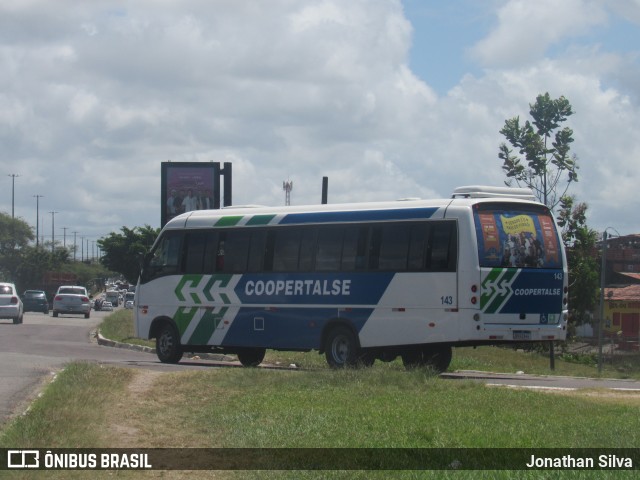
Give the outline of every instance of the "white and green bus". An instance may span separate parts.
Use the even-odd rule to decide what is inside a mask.
[[[460,187],[448,199],[286,207],[234,207],[185,213],[167,222],[144,263],[136,293],[136,333],[139,338],[155,339],[159,361],[177,363],[185,352],[235,353],[244,366],[260,365],[267,349],[293,351],[319,351],[332,367],[371,365],[375,360],[392,361],[399,356],[407,367],[426,364],[440,371],[446,370],[452,358],[452,347],[522,342],[547,342],[566,338],[568,298],[566,258],[558,229],[548,208],[534,200],[530,190],[501,187]]]

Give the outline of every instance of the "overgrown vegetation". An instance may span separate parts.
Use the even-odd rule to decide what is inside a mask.
[[[83,261],[78,257],[78,261],[74,260],[73,245],[63,246],[58,243],[52,246],[51,241],[46,241],[40,244],[32,245],[35,238],[33,230],[26,222],[20,219],[13,219],[7,214],[0,212],[0,281],[13,281],[19,293],[27,289],[43,289],[44,273],[53,271],[76,274],[79,284],[87,286],[90,290],[99,283],[99,280],[113,275],[108,269],[96,262]]]

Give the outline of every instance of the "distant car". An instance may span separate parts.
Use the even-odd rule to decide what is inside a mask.
[[[85,287],[79,286],[61,286],[54,297],[53,306],[53,316],[57,317],[59,313],[74,314],[84,314],[85,318],[90,318],[91,304]]]
[[[124,306],[126,310],[127,309],[133,309],[133,303],[135,303],[131,300],[127,300],[129,301],[126,301]]]
[[[12,319],[14,324],[21,324],[23,321],[24,306],[16,291],[15,284],[2,282],[0,285],[0,319]]]
[[[112,303],[108,301],[104,301],[101,306],[101,311],[113,311],[113,305]]]
[[[26,290],[23,294],[22,299],[24,308],[24,312],[31,312],[29,311],[41,312],[45,314],[49,314],[49,303],[45,292],[41,290]]]

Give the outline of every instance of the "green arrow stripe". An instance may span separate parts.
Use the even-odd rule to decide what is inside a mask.
[[[173,316],[173,318],[178,328],[181,337],[187,329],[189,325],[193,320],[199,309],[198,307],[179,307]]]
[[[189,274],[191,275],[184,275],[176,287],[174,292],[179,301],[183,302],[187,300],[186,299],[182,292],[183,288],[189,283],[192,288],[196,288],[199,284],[203,277],[203,275]],[[192,292],[190,296],[196,304],[200,304],[201,301],[197,294]]]
[[[266,225],[277,215],[273,214],[275,215],[255,215],[250,218],[246,224],[247,225]]]
[[[481,296],[481,308],[486,313],[496,313],[512,293],[510,286],[513,280],[519,273],[520,269],[504,268],[496,268],[491,271],[483,283],[483,292]],[[500,290],[506,290],[506,293],[500,294],[496,293]]]
[[[211,276],[210,280],[209,280],[204,288],[204,294],[207,300],[213,303],[214,299],[211,294],[211,290],[215,282],[219,280],[219,288],[223,288],[227,287],[233,275],[231,274],[217,274]],[[230,302],[226,296],[222,298],[223,303],[230,303]]]
[[[218,220],[215,224],[215,226],[222,227],[230,226],[234,226],[242,220],[243,216],[224,216]]]
[[[187,343],[198,345],[206,345],[214,332],[218,327],[229,307],[222,307],[219,312],[214,312],[213,309],[207,308],[199,323]]]

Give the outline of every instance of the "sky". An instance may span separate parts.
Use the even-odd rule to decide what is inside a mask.
[[[592,229],[623,235],[640,232],[640,133],[640,0],[451,0],[138,0],[134,1],[0,0],[0,211],[20,217],[35,228],[38,217],[40,236],[70,245],[82,238],[91,252],[95,241],[124,227],[160,226],[162,162],[231,162],[233,166],[233,204],[285,205],[284,180],[293,182],[291,205],[320,204],[322,177],[328,177],[328,203],[391,200],[410,197],[447,198],[458,185],[503,185],[506,179],[498,153],[505,119],[530,120],[529,107],[540,93],[567,97],[575,113],[563,123],[575,132],[571,150],[579,162],[578,182],[570,185],[569,193],[588,205],[587,220]]]

